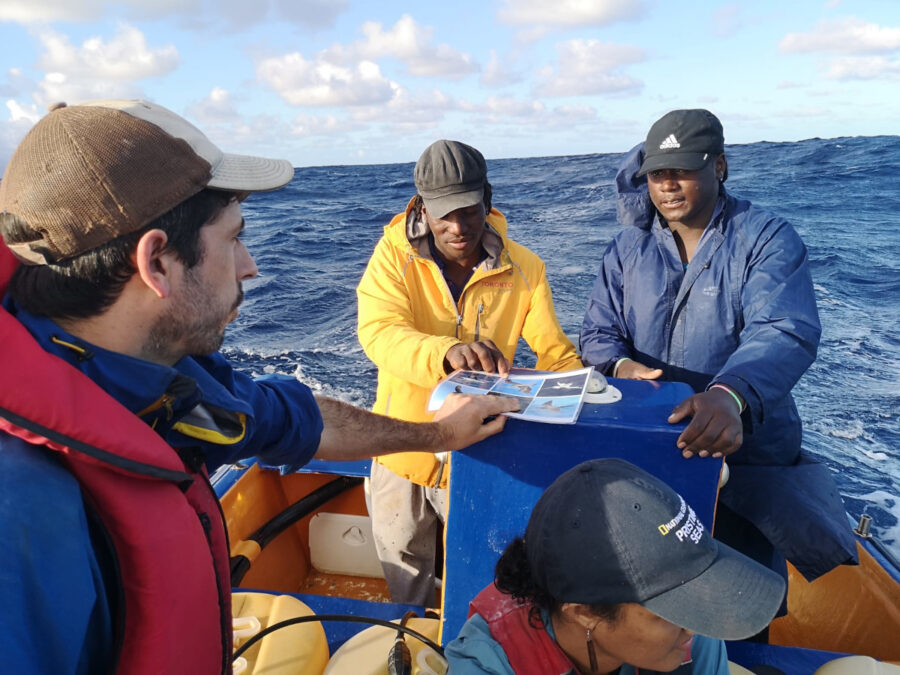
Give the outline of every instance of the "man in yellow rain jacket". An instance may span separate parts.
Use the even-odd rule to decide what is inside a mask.
[[[556,317],[543,263],[537,255],[507,238],[505,217],[491,206],[491,190],[484,158],[478,150],[460,142],[441,140],[428,147],[415,166],[414,179],[419,194],[389,223],[370,260],[358,288],[358,335],[364,351],[379,368],[375,412],[410,421],[429,420],[426,405],[432,388],[449,373],[458,368],[507,374],[521,335],[537,355],[537,369],[560,371],[583,367],[570,340],[564,334]],[[443,453],[408,452],[373,463],[370,487],[374,537],[393,601],[419,605],[433,605],[436,523],[445,514],[448,471]]]

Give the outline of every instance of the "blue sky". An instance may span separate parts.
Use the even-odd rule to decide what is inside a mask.
[[[298,166],[412,161],[436,138],[456,138],[474,145],[490,158],[624,151],[643,138],[650,124],[669,109],[706,106],[722,118],[728,143],[897,133],[900,116],[900,3],[895,0],[763,0],[741,2],[637,0],[454,0],[443,3],[333,0],[0,0],[0,168],[4,167],[16,144],[53,101],[147,97],[188,117],[226,150],[284,157]]]

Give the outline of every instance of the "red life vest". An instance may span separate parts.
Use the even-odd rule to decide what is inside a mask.
[[[111,543],[118,568],[120,605],[113,619],[116,626],[117,671],[130,674],[191,673],[230,673],[231,639],[231,605],[227,537],[219,504],[203,470],[193,471],[153,430],[71,365],[43,350],[20,323],[0,308],[0,371],[6,385],[0,388],[0,430],[57,452],[80,484],[85,498],[99,516]],[[0,295],[16,263],[0,241]]]
[[[501,592],[492,583],[485,588],[470,602],[469,617],[476,612],[487,622],[491,635],[502,647],[516,675],[562,675],[577,672],[574,665],[543,627],[535,628],[529,621],[530,605],[521,603],[510,595]]]
[[[492,583],[484,589],[470,602],[469,618],[476,612],[487,622],[491,635],[502,647],[516,675],[542,675],[553,674],[566,675],[579,672],[542,625],[536,628],[529,621],[530,605],[521,603],[512,596],[502,592]],[[691,675],[693,671],[692,662],[680,666],[668,675]],[[637,675],[662,675],[657,671],[634,668]]]

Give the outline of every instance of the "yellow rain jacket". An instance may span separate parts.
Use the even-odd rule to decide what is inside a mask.
[[[398,214],[386,227],[358,287],[358,337],[366,354],[378,368],[378,385],[374,412],[410,421],[428,421],[433,416],[425,410],[432,388],[445,377],[444,356],[457,343],[491,339],[511,363],[521,334],[536,355],[538,370],[564,371],[583,367],[572,343],[564,334],[556,316],[543,261],[528,249],[506,238],[507,220],[497,209],[490,210],[482,243],[488,254],[468,281],[457,304],[429,250],[427,223],[412,210],[412,200],[406,212]],[[399,475],[421,485],[447,487],[447,475],[441,457],[428,452],[407,452],[382,457],[377,460]]]

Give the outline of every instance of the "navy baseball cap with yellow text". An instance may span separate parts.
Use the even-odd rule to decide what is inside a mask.
[[[542,495],[533,510],[525,534],[525,546],[532,575],[538,584],[560,603],[595,604],[636,603],[675,625],[709,637],[735,640],[750,637],[765,628],[778,611],[785,593],[785,583],[781,576],[713,538],[684,499],[662,481],[622,459],[596,459],[578,465],[561,475]]]

